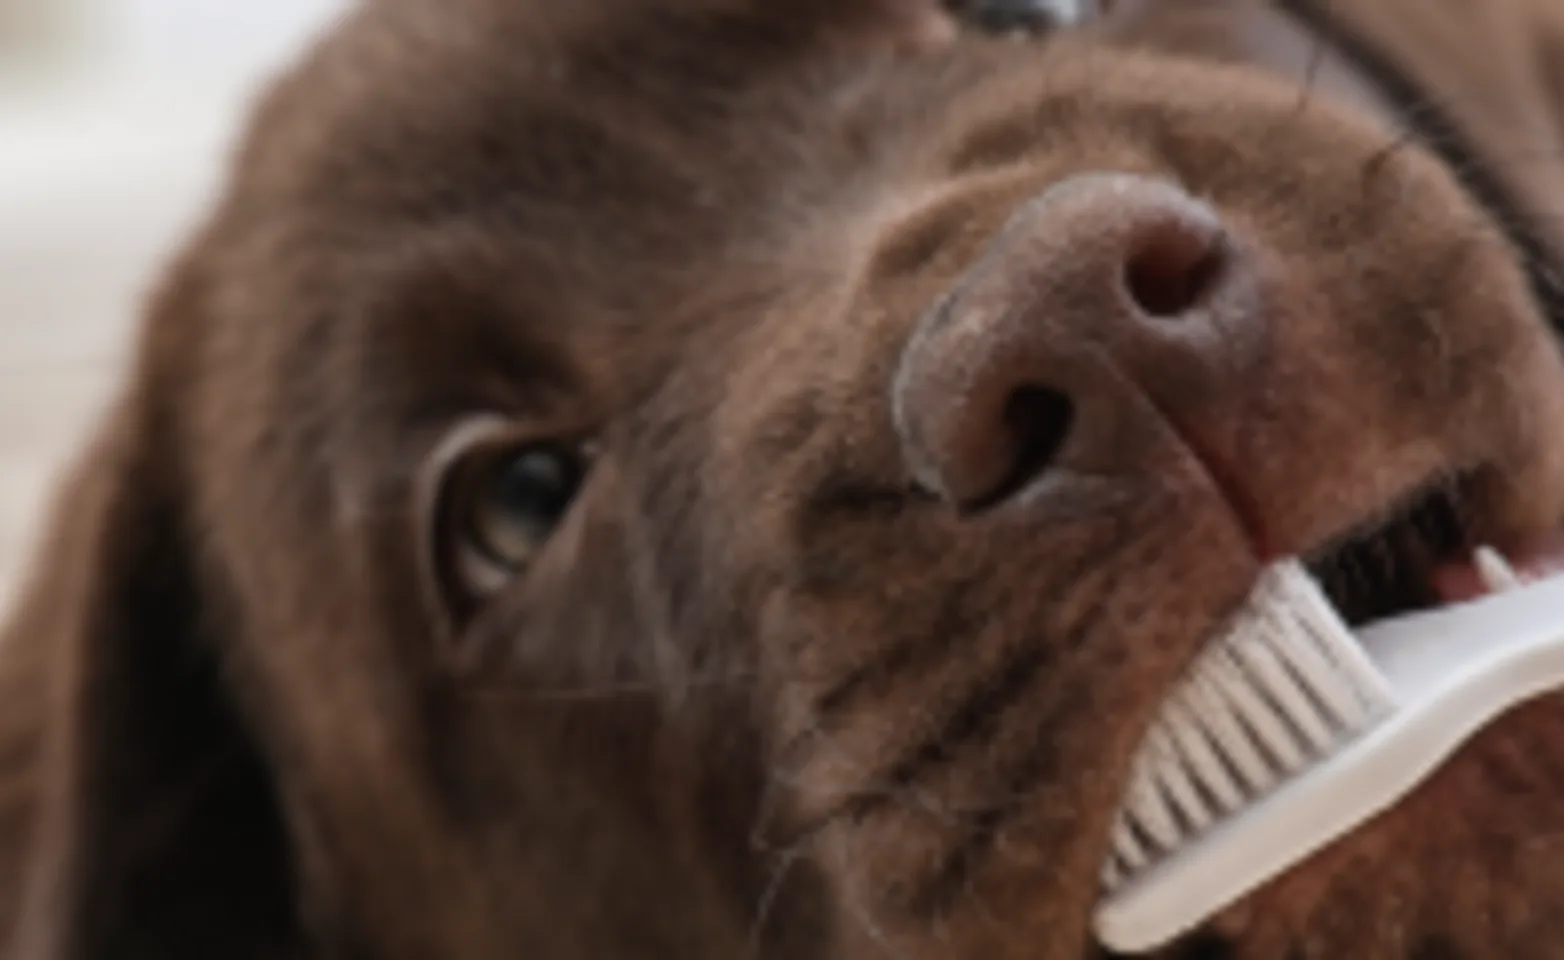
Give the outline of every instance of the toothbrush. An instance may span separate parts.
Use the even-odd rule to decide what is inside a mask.
[[[1158,949],[1403,798],[1471,736],[1499,715],[1526,700],[1564,686],[1564,577],[1525,585],[1497,552],[1485,547],[1476,556],[1477,571],[1493,594],[1477,600],[1380,623],[1352,632],[1299,561],[1289,560],[1268,569],[1228,628],[1200,655],[1154,721],[1132,765],[1129,790],[1115,826],[1103,877],[1105,896],[1095,915],[1096,936],[1110,950],[1128,955]]]

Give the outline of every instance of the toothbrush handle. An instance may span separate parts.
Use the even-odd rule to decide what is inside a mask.
[[[1359,643],[1396,693],[1399,703],[1414,703],[1453,684],[1462,688],[1481,677],[1494,676],[1510,679],[1489,694],[1510,704],[1564,684],[1564,673],[1557,664],[1564,658],[1564,580],[1561,576],[1506,592],[1365,627],[1357,633]],[[1519,671],[1524,666],[1536,672],[1530,676]]]

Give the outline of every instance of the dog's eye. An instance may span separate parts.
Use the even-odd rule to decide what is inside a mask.
[[[494,598],[532,570],[562,522],[573,509],[599,453],[592,440],[539,439],[523,435],[518,424],[500,417],[480,416],[457,424],[429,451],[418,478],[416,500],[423,578],[430,600],[458,630]]]
[[[988,32],[1004,34],[1041,32],[1082,23],[1095,18],[1106,4],[1106,0],[953,0],[951,5],[957,13],[976,28]]]
[[[581,485],[585,471],[582,456],[566,446],[547,444],[528,446],[494,455],[473,470],[454,519],[461,548],[480,562],[510,573],[524,571],[562,518]]]

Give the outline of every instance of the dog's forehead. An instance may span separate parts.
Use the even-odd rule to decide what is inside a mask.
[[[353,463],[414,463],[427,436],[458,415],[498,410],[543,416],[542,430],[601,425],[678,370],[687,377],[715,382],[723,339],[777,310],[771,294],[796,288],[784,248],[815,212],[847,209],[825,198],[854,192],[842,174],[871,168],[877,151],[850,157],[838,138],[819,135],[833,102],[867,67],[815,61],[830,76],[813,80],[808,51],[794,50],[762,82],[749,63],[703,61],[694,74],[680,66],[707,41],[690,46],[682,32],[659,48],[652,37],[605,62],[570,46],[542,51],[531,28],[477,29],[461,21],[465,0],[447,16],[425,4],[374,6],[359,14],[266,98],[239,159],[233,186],[200,258],[216,299],[205,331],[226,372],[211,383],[214,403],[314,449],[321,433]],[[825,244],[792,243],[802,260],[830,259]]]
[[[373,377],[382,390],[403,381],[425,389],[443,368],[456,378],[475,361],[513,371],[551,363],[560,351],[611,365],[629,361],[648,374],[699,335],[711,339],[717,319],[734,326],[766,312],[761,301],[802,274],[842,264],[832,247],[853,240],[849,226],[911,161],[895,142],[933,106],[925,90],[956,90],[959,70],[878,57],[837,55],[782,33],[756,39],[741,17],[710,21],[706,32],[641,20],[587,36],[521,16],[491,15],[506,5],[467,0],[444,13],[424,3],[380,4],[363,12],[268,98],[242,157],[233,207],[275,227],[263,244],[296,252],[269,260],[295,295],[332,300],[295,313],[302,317],[327,313],[372,327],[365,336],[344,338],[412,375]],[[292,335],[301,341],[321,338],[308,324],[333,321],[301,319]],[[470,5],[489,12],[475,24],[460,15]],[[671,5],[627,2],[621,6],[646,11]]]
[[[690,218],[713,206],[726,183],[818,171],[826,164],[865,158],[836,149],[826,127],[888,73],[883,56],[823,43],[785,17],[763,18],[744,3],[593,2],[557,11],[546,5],[465,0],[447,7],[406,0],[376,4],[360,11],[272,94],[241,162],[241,183],[252,189],[272,187],[340,212],[427,219],[505,205],[541,217],[543,210],[572,218],[619,217],[645,222],[647,208],[664,207]]]

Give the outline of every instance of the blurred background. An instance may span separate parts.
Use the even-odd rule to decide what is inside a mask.
[[[313,35],[342,12],[350,0],[0,0],[0,614],[7,604],[22,561],[36,531],[48,481],[81,442],[118,378],[140,302],[160,267],[211,198],[247,103],[259,84],[294,58]]]

